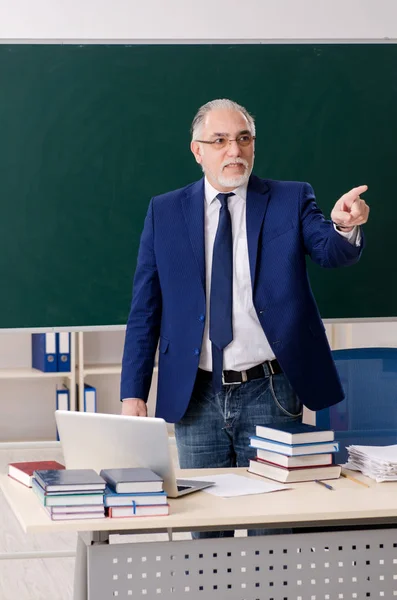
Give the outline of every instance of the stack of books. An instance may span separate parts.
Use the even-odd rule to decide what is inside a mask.
[[[63,469],[61,470],[36,470],[33,475],[32,488],[52,519],[59,520],[104,518],[105,514],[104,507],[104,492],[106,485],[105,481],[92,469]]]
[[[334,479],[340,477],[341,467],[333,463],[333,454],[339,450],[339,443],[334,441],[334,432],[301,423],[295,423],[272,427],[256,426],[256,435],[250,438],[250,446],[257,449],[257,457],[250,461],[249,472],[284,483],[311,481],[323,479]]]
[[[105,506],[109,517],[114,518],[127,518],[143,516],[164,516],[169,514],[169,507],[166,494],[163,488],[163,479],[148,468],[123,468],[119,469],[105,469],[100,472],[101,477],[107,482],[104,499]]]

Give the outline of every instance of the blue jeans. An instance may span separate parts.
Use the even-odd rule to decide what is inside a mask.
[[[221,392],[214,395],[211,382],[197,378],[188,408],[184,416],[175,426],[175,431],[180,467],[186,469],[205,468],[248,467],[250,459],[256,457],[256,450],[249,447],[249,437],[255,434],[255,425],[269,425],[287,423],[301,419],[302,405],[283,373],[236,385],[225,385]],[[234,535],[232,531],[202,533],[193,537],[226,537]],[[255,530],[251,535],[264,534],[264,530]],[[275,532],[269,529],[266,533]]]

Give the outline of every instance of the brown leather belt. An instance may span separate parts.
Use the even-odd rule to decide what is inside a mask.
[[[267,361],[263,364],[257,365],[245,371],[239,371],[227,370],[223,371],[222,381],[224,385],[238,385],[249,381],[282,373],[282,369],[276,358],[272,361]],[[204,370],[199,368],[197,374],[197,378],[203,379],[208,381],[212,380],[212,372]]]

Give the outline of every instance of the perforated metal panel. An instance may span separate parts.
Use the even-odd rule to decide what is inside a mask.
[[[301,600],[392,599],[397,596],[397,529],[309,533],[239,538],[210,539],[186,541],[94,545],[88,548],[88,566],[89,600],[139,600],[180,600]]]

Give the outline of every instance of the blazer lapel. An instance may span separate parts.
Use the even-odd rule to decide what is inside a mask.
[[[246,219],[248,250],[252,286],[254,289],[259,237],[270,197],[270,189],[268,184],[264,181],[253,175],[251,175],[249,182],[247,192]]]
[[[187,227],[190,240],[204,291],[205,291],[205,255],[204,232],[204,177],[201,180],[195,183],[186,190],[185,195],[182,199],[182,207],[185,220]]]

